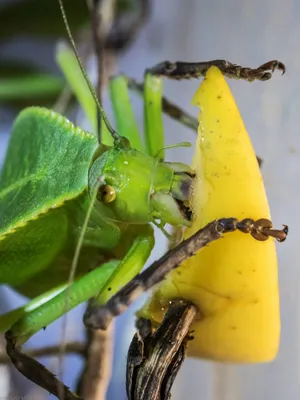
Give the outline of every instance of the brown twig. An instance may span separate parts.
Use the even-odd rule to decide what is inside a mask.
[[[100,400],[106,398],[107,387],[109,382],[112,370],[113,348],[113,339],[114,335],[113,328],[113,323],[107,331],[94,330],[87,329],[87,333],[88,339],[86,345],[86,361],[84,369],[78,384],[78,391],[85,400],[93,400],[95,399]]]
[[[162,323],[153,334],[149,320],[140,319],[138,322],[139,326],[139,330],[134,336],[129,349],[127,363],[126,386],[128,400],[166,400],[170,398],[170,391],[175,378],[184,360],[186,351],[187,344],[190,339],[189,333],[190,327],[197,314],[197,308],[192,304],[185,301],[181,301],[172,303],[169,308]]]

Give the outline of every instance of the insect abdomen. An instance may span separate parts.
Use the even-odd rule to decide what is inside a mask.
[[[66,243],[68,231],[68,221],[63,209],[55,209],[35,220],[33,220],[23,227],[18,229],[12,234],[7,235],[4,239],[0,241],[0,283],[17,285],[25,282],[37,273],[48,267],[48,266],[61,250]]]

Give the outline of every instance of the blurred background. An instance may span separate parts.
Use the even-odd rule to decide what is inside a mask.
[[[289,224],[290,234],[286,242],[278,247],[282,329],[280,350],[276,360],[270,364],[241,366],[187,359],[176,380],[172,391],[173,399],[229,400],[300,399],[300,269],[297,261],[300,219],[299,204],[300,137],[299,132],[300,90],[299,66],[300,62],[300,2],[293,0],[225,0],[151,0],[151,15],[131,45],[118,56],[114,72],[123,72],[141,81],[145,68],[163,60],[200,61],[221,58],[246,66],[256,67],[269,60],[280,59],[287,67],[286,75],[282,77],[277,72],[269,82],[255,82],[251,84],[240,81],[229,82],[257,154],[264,159],[262,170],[273,218],[274,225]],[[20,106],[27,104],[54,104],[61,88],[61,80],[54,59],[56,37],[64,35],[63,30],[59,34],[48,35],[47,30],[39,37],[33,38],[25,19],[34,17],[41,27],[50,15],[46,8],[39,13],[27,14],[22,8],[5,15],[5,8],[0,8],[0,165],[3,160],[12,122]],[[5,69],[3,59],[34,62],[43,72],[57,75],[46,100],[30,98],[29,102],[11,97],[9,102],[5,89],[1,94],[1,85],[14,70],[10,67]],[[111,400],[125,399],[125,366],[127,349],[134,332],[134,310],[144,301],[142,300],[117,321],[115,328],[115,348],[113,374],[107,397]],[[35,398],[47,398],[45,392],[34,387],[14,371],[9,382],[6,367],[1,367],[0,376],[1,381],[0,394],[2,398],[7,398],[9,390],[15,395],[29,395]],[[198,111],[189,104],[199,83],[194,81],[184,82],[164,81],[165,93],[174,102],[196,116]],[[39,347],[60,342],[62,322],[58,321],[32,338],[27,347]],[[195,134],[166,117],[164,121],[167,144],[195,140]],[[64,382],[73,388],[82,366],[80,356],[66,356]],[[84,338],[83,327],[79,317],[84,307],[72,311],[68,318],[68,340]],[[26,301],[3,287],[0,296],[0,311],[5,312]],[[168,150],[167,159],[191,163],[193,149],[181,149]],[[152,261],[165,251],[167,244],[161,235],[157,247],[151,256]],[[133,96],[134,103],[139,123],[142,127],[142,102]],[[41,360],[49,367],[55,368],[58,362],[53,358]],[[75,17],[69,20],[74,29],[87,21],[79,18],[78,26]],[[78,123],[86,124],[80,112],[74,116]],[[0,7],[14,2],[1,0]],[[56,0],[44,0],[44,3],[56,3]],[[67,10],[70,10],[70,1],[66,1]]]

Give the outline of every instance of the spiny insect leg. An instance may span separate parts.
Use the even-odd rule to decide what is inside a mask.
[[[219,68],[224,75],[230,78],[245,80],[251,82],[255,80],[264,81],[269,80],[275,70],[279,70],[284,74],[286,70],[285,65],[281,62],[277,60],[273,60],[266,63],[257,68],[244,67],[239,65],[237,65],[225,60],[211,60],[213,61],[195,62],[176,62],[164,61],[147,70],[147,72],[156,75],[178,80],[185,79],[198,78],[205,75],[208,70],[211,66],[215,66]]]
[[[255,221],[251,219],[245,219],[240,221],[235,218],[223,218],[210,223],[190,237],[169,251],[162,257],[145,270],[137,275],[117,293],[109,299],[107,303],[103,306],[94,306],[90,311],[89,318],[84,321],[91,329],[106,329],[113,318],[121,314],[142,294],[163,280],[168,273],[180,266],[182,262],[193,255],[198,250],[210,243],[221,238],[224,233],[232,232],[238,230],[245,233],[249,233],[257,240],[262,241],[266,240],[271,236],[280,242],[284,241],[288,233],[288,228],[285,224],[282,230],[272,229],[272,222],[266,219],[262,219]]]

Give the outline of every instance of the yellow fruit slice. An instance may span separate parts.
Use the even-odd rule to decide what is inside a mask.
[[[161,322],[169,300],[181,298],[191,301],[197,306],[201,317],[192,325],[194,340],[189,343],[188,352],[190,356],[233,362],[264,362],[272,360],[277,355],[280,333],[280,318],[276,252],[274,240],[258,241],[249,235],[240,232],[228,233],[223,238],[201,250],[172,273],[167,278],[155,291],[150,300],[138,314],[151,319],[155,323]],[[192,227],[185,230],[185,237],[189,237],[196,231],[215,219],[226,217],[261,219],[271,217],[260,170],[249,138],[231,92],[221,72],[217,68],[212,67],[196,93],[192,103],[200,107],[198,137],[192,166],[198,174],[193,194],[192,205],[196,217]]]

